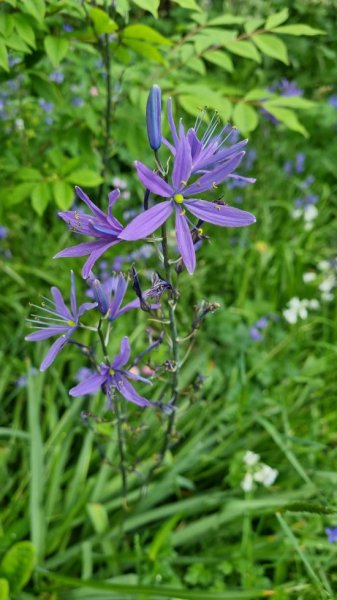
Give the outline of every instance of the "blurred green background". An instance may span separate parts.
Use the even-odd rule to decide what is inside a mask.
[[[337,271],[336,226],[337,87],[336,42],[336,1],[266,1],[122,0],[111,2],[80,0],[6,0],[0,3],[0,124],[1,139],[0,266],[1,277],[0,466],[0,598],[58,600],[116,598],[140,599],[173,598],[210,599],[263,598],[311,600],[336,597],[337,546],[324,530],[337,527],[336,486],[336,299]],[[121,496],[115,414],[106,412],[103,396],[72,399],[67,394],[86,358],[67,347],[45,374],[37,371],[48,344],[26,344],[30,306],[57,284],[67,299],[70,267],[76,272],[80,296],[85,300],[86,284],[80,281],[81,260],[52,260],[52,255],[75,241],[56,214],[74,205],[74,185],[80,185],[105,210],[108,191],[116,184],[124,191],[115,211],[123,224],[140,208],[144,196],[132,164],[137,158],[154,168],[146,137],[145,108],[148,91],[155,82],[162,87],[164,127],[167,136],[166,99],[173,96],[176,115],[189,127],[204,106],[237,125],[240,136],[249,137],[248,151],[239,173],[258,180],[248,187],[221,186],[226,203],[255,213],[257,224],[244,230],[224,229],[208,226],[193,279],[184,271],[179,277],[180,298],[177,309],[181,338],[189,332],[196,308],[202,300],[219,303],[221,308],[205,320],[181,372],[179,409],[165,461],[149,480],[162,445],[167,415],[123,407],[128,469],[128,503]],[[156,257],[142,241],[111,250],[94,272],[102,277],[121,269],[126,274],[134,261],[144,282],[158,265]],[[129,335],[136,355],[146,345],[147,314],[131,312],[117,322],[112,346],[115,351],[123,334]],[[250,476],[263,472],[264,464],[276,470],[272,484],[262,474],[251,483]],[[164,345],[152,354],[152,364],[162,364],[167,356]],[[161,381],[154,385],[153,399],[161,397]]]

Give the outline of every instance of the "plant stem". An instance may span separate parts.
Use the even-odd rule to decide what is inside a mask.
[[[175,314],[175,300],[171,299],[168,303],[169,318],[172,346],[172,355],[174,363],[174,369],[172,373],[172,399],[170,404],[174,406],[176,404],[178,397],[179,371],[179,347],[176,321]],[[171,267],[169,260],[166,225],[167,224],[163,224],[161,229],[162,233],[162,250],[164,262],[165,276],[168,283],[172,286]],[[164,458],[170,442],[170,439],[174,424],[175,416],[174,410],[170,415],[159,460],[159,465]]]
[[[99,194],[99,200],[102,201],[106,191],[106,178],[108,169],[110,133],[112,117],[112,91],[111,72],[110,68],[111,64],[110,48],[109,43],[109,38],[108,34],[104,34],[103,57],[106,79],[106,100],[105,115],[104,138],[102,154],[102,172],[103,182],[100,187]]]
[[[119,399],[117,399],[114,404],[117,421],[118,446],[120,458],[120,470],[122,481],[122,491],[124,503],[124,508],[127,509],[127,483],[126,460],[124,446],[124,438],[122,429],[122,425],[120,413],[119,403]]]

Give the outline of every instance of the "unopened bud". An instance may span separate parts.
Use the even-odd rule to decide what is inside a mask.
[[[148,138],[150,146],[156,152],[160,147],[162,142],[161,127],[161,88],[157,85],[153,85],[149,94],[147,102],[146,111],[146,119]]]

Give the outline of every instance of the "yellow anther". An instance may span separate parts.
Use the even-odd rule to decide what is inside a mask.
[[[78,212],[76,211],[75,210],[74,216],[76,220],[79,220],[80,218],[80,216]]]
[[[218,186],[215,181],[214,183],[213,181],[212,186],[215,190],[216,188],[217,190]]]
[[[109,368],[109,374],[113,376],[114,374],[115,376],[115,370],[111,368],[110,370]]]
[[[179,204],[181,204],[184,200],[184,198],[182,194],[176,194],[174,197],[174,201]]]
[[[184,210],[183,208],[181,212],[180,211],[180,216],[184,216],[186,212],[185,208]]]
[[[76,324],[74,321],[70,320],[68,320],[67,322],[67,326],[68,325],[72,327],[77,325]]]
[[[198,235],[201,236],[203,235],[203,229],[202,228],[198,228],[197,231]]]
[[[187,181],[182,180],[181,183],[183,185],[187,185]]]

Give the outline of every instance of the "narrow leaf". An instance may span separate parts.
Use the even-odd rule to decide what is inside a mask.
[[[270,34],[263,34],[252,37],[255,44],[262,53],[266,55],[281,61],[286,64],[290,64],[289,63],[287,48],[283,41],[275,36]]]

